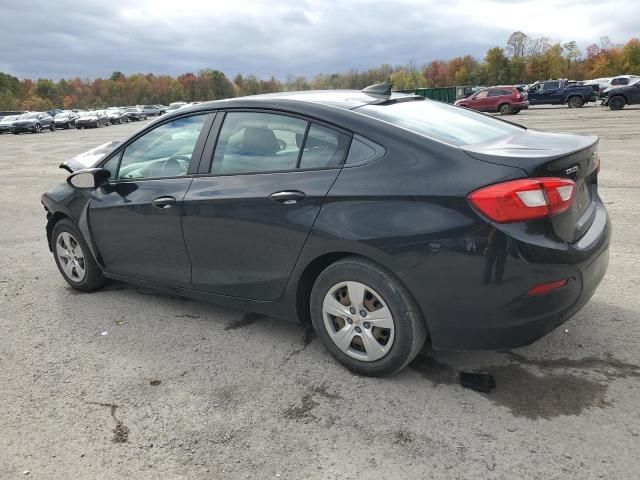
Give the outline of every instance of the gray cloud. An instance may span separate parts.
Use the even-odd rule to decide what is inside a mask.
[[[413,61],[419,64],[435,59],[467,54],[481,56],[490,47],[504,44],[510,32],[519,28],[532,36],[549,36],[560,41],[577,40],[583,47],[607,34],[614,41],[624,41],[639,33],[640,1],[618,0],[614,6],[606,0],[520,0],[516,2],[502,0],[398,1],[279,0],[267,2],[244,0],[217,2],[140,0],[134,4],[119,0],[78,2],[67,0],[52,1],[10,2],[0,4],[0,45],[4,45],[0,63],[0,70],[21,77],[90,77],[107,76],[113,71],[176,74],[208,68],[219,69],[230,75],[237,73],[254,73],[260,77],[336,72],[373,67],[383,63],[402,64]],[[622,22],[607,20],[606,10],[627,11]],[[556,21],[536,21],[536,12],[542,8]],[[578,15],[571,16],[576,22],[565,22],[571,12]]]

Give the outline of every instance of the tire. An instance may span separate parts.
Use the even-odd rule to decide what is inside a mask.
[[[82,127],[78,125],[77,124],[76,129],[80,130]]]
[[[572,96],[574,97],[570,97],[567,101],[567,104],[569,108],[580,108],[584,105],[584,101],[581,97],[577,96]]]
[[[612,96],[609,100],[608,105],[611,110],[619,110],[623,109],[626,104],[626,101],[624,97],[620,95]]]
[[[519,114],[521,110],[517,109],[514,109],[512,113],[515,115],[515,114]]]
[[[55,127],[54,123],[51,123],[50,126],[50,131],[53,132],[55,131]]]
[[[34,133],[40,133],[42,131],[41,126],[39,123],[37,123],[34,128]]]
[[[513,107],[509,104],[503,104],[499,106],[498,110],[501,115],[508,115],[513,114]]]
[[[101,272],[80,232],[70,220],[66,218],[56,222],[52,232],[52,245],[55,262],[61,274],[70,286],[77,290],[87,292],[97,290],[105,284],[105,279]]]
[[[324,346],[332,356],[350,370],[361,375],[374,376],[391,375],[401,370],[419,353],[425,342],[427,335],[426,326],[418,307],[409,292],[392,273],[372,262],[356,257],[348,257],[329,266],[317,277],[311,293],[310,311],[313,327]],[[380,309],[378,316],[387,318],[385,322],[380,324],[391,328],[376,326],[381,319],[374,319],[373,314]],[[327,312],[334,311],[330,305],[337,305],[342,316],[333,316]],[[351,295],[363,298],[351,306]],[[342,348],[337,344],[342,339]],[[349,295],[350,290],[356,294]]]

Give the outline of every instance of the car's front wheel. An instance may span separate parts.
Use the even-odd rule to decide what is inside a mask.
[[[54,227],[52,234],[52,244],[55,261],[62,276],[73,288],[82,291],[92,291],[104,286],[105,280],[101,271],[93,258],[85,241],[80,233],[70,220],[62,218]]]
[[[423,346],[427,335],[426,325],[412,296],[392,273],[370,261],[354,257],[341,260],[329,266],[318,276],[311,293],[310,310],[313,326],[324,346],[338,361],[356,373],[372,376],[390,375],[402,369],[416,356]]]
[[[619,110],[623,109],[626,103],[626,101],[623,96],[618,95],[613,97],[609,100],[608,104],[610,109],[613,110]]]

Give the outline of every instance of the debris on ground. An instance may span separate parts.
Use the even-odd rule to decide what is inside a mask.
[[[150,385],[155,386],[157,386],[161,384],[161,380],[155,379],[150,381]]]
[[[488,393],[496,387],[495,379],[492,375],[484,373],[460,372],[460,379],[461,385],[465,388],[484,393]]]

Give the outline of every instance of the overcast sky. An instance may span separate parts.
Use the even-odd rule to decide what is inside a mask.
[[[20,78],[105,77],[114,71],[173,74],[192,72],[208,67],[221,70],[228,75],[253,73],[260,77],[340,72],[377,66],[383,63],[404,64],[412,61],[418,64],[468,53],[481,57],[489,47],[504,46],[511,31],[521,30],[531,36],[547,36],[563,42],[575,39],[582,48],[607,34],[613,42],[624,42],[633,36],[640,36],[640,0],[403,0],[371,1],[327,0],[208,0],[83,0],[12,1],[0,0],[0,70]]]

